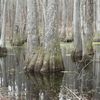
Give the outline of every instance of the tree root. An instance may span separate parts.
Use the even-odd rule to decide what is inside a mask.
[[[40,72],[48,72],[49,68],[49,58],[50,58],[49,54],[46,55],[45,53],[43,61],[43,66],[41,66],[41,68]]]
[[[27,64],[25,70],[29,72],[39,72],[44,73],[51,72],[55,72],[64,70],[64,67],[63,62],[61,58],[61,56],[57,56],[48,54],[49,53],[45,53],[41,52],[43,53],[39,52],[41,53],[37,53],[34,55],[33,56],[30,61],[31,62],[27,62]]]
[[[44,57],[43,53],[39,53],[41,54],[38,54],[38,57],[36,63],[34,67],[34,71],[39,72],[41,68],[43,65],[43,61]]]
[[[33,55],[33,56],[27,67],[27,71],[34,71],[34,67],[36,63],[38,56],[38,54],[37,54]]]

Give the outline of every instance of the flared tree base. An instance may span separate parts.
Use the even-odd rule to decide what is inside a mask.
[[[64,67],[62,59],[60,55],[52,55],[52,53],[46,53],[40,52],[35,54],[34,54],[30,61],[26,62],[27,64],[24,69],[26,70],[24,71],[31,72],[39,72],[43,73],[52,72],[57,72],[65,70],[64,69]]]

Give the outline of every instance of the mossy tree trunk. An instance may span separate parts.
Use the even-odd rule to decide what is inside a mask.
[[[58,30],[57,21],[58,21],[57,19],[58,15],[57,17],[58,12],[57,7],[58,9],[57,5],[57,1],[55,0],[48,0],[48,4],[45,10],[46,11],[45,16],[45,28],[44,43],[42,47],[41,47],[36,51],[35,52],[31,59],[29,63],[27,63],[27,67],[26,65],[28,71],[41,72],[51,72],[60,71],[64,69],[62,58],[60,47],[60,44],[58,36]],[[30,48],[30,52],[31,54],[33,50],[32,47],[33,45],[31,45]],[[35,30],[36,32],[36,28],[32,28],[35,29],[31,31],[33,32]],[[29,13],[31,12],[28,9]],[[34,24],[35,25],[36,25],[36,21]],[[35,36],[35,31],[34,34],[33,36]],[[35,44],[37,47],[37,48],[39,47]],[[31,10],[34,12],[36,11]],[[31,40],[32,41],[34,42],[34,40]],[[32,20],[35,21],[37,20]],[[31,24],[33,25],[33,23]],[[30,41],[30,39],[28,40]],[[37,41],[36,43],[38,43]],[[34,17],[35,19],[35,16]],[[28,45],[29,47],[29,44]]]
[[[39,45],[39,37],[37,31],[37,7],[36,0],[27,0],[27,24],[26,28],[27,38],[27,45],[26,56],[26,60],[29,61],[30,61],[31,58],[32,60],[32,56],[34,56],[36,52]]]
[[[48,71],[52,72],[59,71],[64,69],[62,58],[60,47],[60,44],[58,36],[58,26],[57,24],[58,18],[57,14],[58,16],[58,7],[57,0],[48,0],[48,5],[46,11],[46,13],[45,18],[46,16],[45,22],[46,20],[45,25],[45,30],[44,45],[44,55],[43,66],[42,66],[40,71],[44,71],[42,72]]]

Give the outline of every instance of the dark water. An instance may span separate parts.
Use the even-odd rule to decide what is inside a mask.
[[[7,99],[2,99],[4,100],[100,100],[100,57],[100,48],[99,46],[95,46],[95,54],[93,60],[91,61],[86,65],[84,65],[84,66],[78,63],[73,63],[69,55],[63,57],[66,71],[57,73],[55,74],[25,74],[23,70],[24,65],[25,55],[24,48],[17,48],[10,50],[9,51],[7,56],[2,58],[0,58],[0,97],[1,95]],[[80,69],[82,70],[78,71],[80,67]]]

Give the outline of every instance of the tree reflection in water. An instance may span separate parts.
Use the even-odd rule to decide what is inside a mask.
[[[84,100],[99,100],[100,96],[100,77],[99,58],[100,60],[99,54],[99,50],[100,50],[97,46],[96,48],[96,54],[95,54],[93,62],[92,62],[84,69],[83,69],[80,74],[77,70],[77,67],[81,67],[81,69],[85,66],[77,64],[74,63],[73,65],[71,59],[68,57],[64,57],[64,61],[66,61],[66,67],[66,71],[65,72],[49,74],[38,74],[40,73],[30,74],[26,75],[23,70],[25,54],[24,48],[21,48],[10,50],[9,49],[8,56],[4,58],[0,58],[0,94],[1,94],[6,97],[10,97],[10,100],[69,100],[79,100],[79,98],[82,98]],[[65,60],[69,60],[67,61]],[[77,66],[78,65],[80,66]]]
[[[59,98],[60,87],[61,85],[63,75],[62,73],[50,74],[29,74],[28,76],[26,75],[25,74],[23,70],[24,62],[24,56],[25,52],[24,52],[23,48],[20,48],[16,49],[16,48],[8,52],[8,56],[4,58],[0,58],[0,90],[3,96],[12,98],[10,99],[13,100],[58,100]]]

